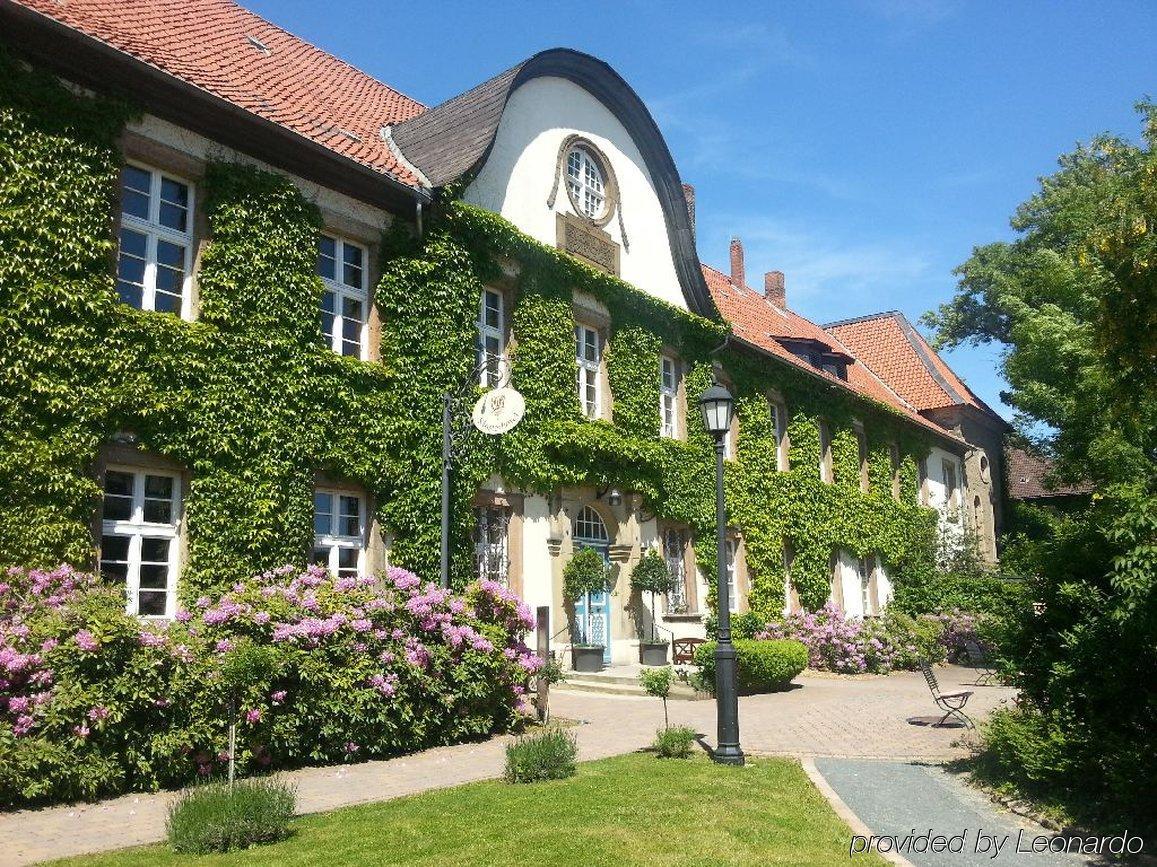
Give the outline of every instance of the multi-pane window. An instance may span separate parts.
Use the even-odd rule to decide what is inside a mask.
[[[787,436],[787,416],[785,404],[781,401],[773,401],[770,406],[772,425],[776,440],[777,462],[777,470],[786,472],[789,468]]]
[[[857,564],[857,570],[860,586],[862,615],[866,617],[875,614],[872,596],[871,578],[874,567],[871,559],[859,558]]]
[[[820,447],[820,459],[819,468],[821,481],[831,484],[834,478],[832,459],[830,431],[826,421],[821,420],[817,422]]]
[[[110,467],[105,472],[99,571],[106,581],[124,585],[126,596],[126,611],[141,616],[170,617],[174,615],[178,564],[178,518],[180,499],[180,483],[176,476],[162,472]]]
[[[734,612],[738,611],[737,574],[737,541],[733,538],[728,538],[725,543],[726,557],[726,575],[729,611]]]
[[[589,418],[597,418],[601,416],[602,406],[599,384],[602,350],[601,338],[597,329],[584,325],[576,325],[575,329],[578,396],[583,414]]]
[[[349,241],[322,234],[318,242],[318,273],[322,277],[324,288],[321,310],[321,328],[326,342],[336,353],[362,359],[368,358],[367,323],[368,298],[365,248]]]
[[[945,491],[946,508],[953,511],[959,507],[957,476],[957,470],[954,462],[947,460],[942,460],[942,466]]]
[[[677,398],[678,394],[678,373],[677,362],[672,358],[665,356],[661,356],[660,363],[660,413],[661,425],[660,432],[661,436],[669,438],[676,438],[678,434]]]
[[[117,291],[123,302],[139,309],[171,313],[188,318],[191,275],[193,205],[190,185],[157,171],[126,164],[122,176],[117,282]]]
[[[667,613],[686,613],[688,609],[687,592],[687,575],[685,559],[686,545],[686,536],[683,531],[675,529],[666,529],[662,538],[664,558],[672,581],[672,588],[667,597]]]
[[[504,307],[502,294],[486,287],[481,294],[478,325],[479,337],[479,351],[480,385],[487,387],[495,387],[501,379],[500,366],[504,351]]]
[[[476,574],[477,578],[493,580],[504,585],[508,584],[509,568],[509,524],[512,511],[508,508],[496,506],[479,506],[476,510],[475,535],[474,534]]]
[[[567,156],[567,184],[572,201],[580,213],[593,220],[602,217],[606,204],[606,192],[603,171],[597,160],[587,148],[580,145],[571,148]]]
[[[365,505],[362,496],[344,491],[317,489],[314,495],[314,541],[313,562],[326,568],[332,573],[340,577],[349,577],[365,574]]]

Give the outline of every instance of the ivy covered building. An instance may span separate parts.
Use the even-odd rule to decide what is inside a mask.
[[[938,533],[976,536],[994,560],[1002,494],[1000,423],[923,342],[891,345],[846,322],[823,329],[789,309],[783,273],[766,273],[761,290],[748,287],[741,243],[733,241],[726,273],[699,263],[693,199],[644,103],[607,64],[571,50],[548,50],[435,108],[428,108],[226,0],[0,0],[0,367],[0,563],[89,565],[125,587],[128,608],[144,616],[172,617],[179,603],[279,564],[313,559],[342,574],[369,573],[395,562],[434,577],[438,567],[442,395],[459,388],[483,358],[480,388],[505,367],[527,405],[522,423],[499,437],[465,433],[453,483],[452,579],[495,578],[606,644],[608,658],[629,659],[648,613],[628,585],[631,568],[649,548],[662,552],[677,582],[657,607],[661,626],[677,635],[702,634],[715,564],[712,445],[699,417],[696,398],[716,378],[737,395],[737,422],[728,440],[729,572],[736,608],[771,615],[832,600],[852,616],[871,616],[932,569]],[[616,575],[612,592],[564,604],[561,573],[577,547],[601,551]],[[961,401],[932,406],[911,390],[908,350]]]

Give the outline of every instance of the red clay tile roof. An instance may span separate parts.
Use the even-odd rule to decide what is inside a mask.
[[[419,186],[419,179],[397,159],[380,134],[382,127],[399,123],[424,111],[426,107],[345,62],[313,46],[228,0],[15,0],[22,5],[111,46],[184,81],[310,139],[346,157],[411,186]]]
[[[788,350],[776,338],[812,340],[825,344],[830,351],[844,353],[854,358],[856,354],[840,340],[816,324],[792,311],[780,309],[772,304],[760,293],[748,287],[737,287],[726,274],[703,264],[704,276],[720,314],[731,325],[736,336],[778,357],[783,361],[874,401],[888,406],[922,427],[934,431],[944,437],[959,441],[959,437],[920,415],[916,408],[902,398],[870,370],[857,362],[847,365],[847,382],[827,372],[814,367]]]
[[[1052,469],[1052,463],[1048,459],[1021,448],[1009,446],[1006,450],[1009,495],[1012,499],[1027,500],[1084,495],[1092,492],[1092,486],[1088,484],[1068,485],[1058,485],[1054,487],[1046,487],[1045,480]]]
[[[825,325],[826,332],[840,340],[856,357],[905,400],[921,411],[961,405],[967,405],[994,416],[998,415],[975,395],[939,356],[901,313],[892,311]]]

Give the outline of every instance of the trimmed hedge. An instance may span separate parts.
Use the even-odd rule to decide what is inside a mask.
[[[807,650],[801,642],[793,640],[764,640],[738,639],[733,642],[737,651],[738,687],[740,694],[746,695],[777,691],[783,689],[806,668],[808,660]],[[707,642],[698,647],[695,656],[703,686],[710,691],[714,690],[715,676],[715,658],[716,642]]]
[[[924,614],[957,611],[1006,617],[1022,611],[1031,601],[1027,586],[1023,581],[995,576],[971,576],[944,574],[929,577],[923,580],[910,580],[897,585],[895,598],[890,606],[914,617]]]

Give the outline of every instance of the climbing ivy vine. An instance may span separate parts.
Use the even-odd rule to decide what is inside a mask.
[[[827,597],[832,550],[880,555],[897,581],[927,569],[934,515],[916,505],[916,463],[929,449],[925,436],[888,409],[827,386],[788,365],[725,349],[725,328],[658,300],[527,237],[498,216],[445,197],[419,239],[399,223],[383,237],[382,277],[375,296],[383,327],[381,363],[342,358],[323,345],[317,317],[322,288],[315,269],[319,213],[285,177],[238,164],[211,163],[202,186],[210,233],[197,277],[200,311],[195,323],[120,305],[114,288],[115,242],[111,232],[121,159],[115,140],[132,109],[110,99],[76,95],[51,78],[0,55],[0,448],[0,565],[91,564],[100,487],[93,470],[101,449],[117,432],[130,431],[144,448],[182,464],[191,479],[185,502],[188,555],[180,589],[185,599],[224,587],[253,572],[306,558],[312,539],[312,490],[316,472],[360,485],[376,500],[378,520],[391,538],[393,561],[433,576],[438,561],[441,395],[463,383],[473,366],[479,295],[484,284],[505,286],[513,340],[513,381],[527,399],[526,419],[509,434],[468,439],[456,469],[453,493],[454,583],[463,584],[471,570],[472,497],[492,473],[523,490],[547,493],[567,485],[612,485],[641,494],[649,512],[692,528],[700,567],[714,574],[713,446],[693,405],[720,363],[738,396],[739,450],[726,472],[731,521],[744,533],[753,607],[770,615],[781,607],[784,542],[795,552],[792,576],[804,605],[817,606]],[[614,420],[585,420],[574,387],[574,292],[593,296],[610,314],[607,367]],[[659,351],[680,357],[690,405],[683,441],[659,438]],[[774,387],[789,406],[790,471],[778,472],[767,393]],[[820,482],[817,422],[822,417],[831,428],[835,484]],[[861,493],[853,416],[868,429],[870,493]],[[902,451],[900,503],[892,500],[890,442]]]

